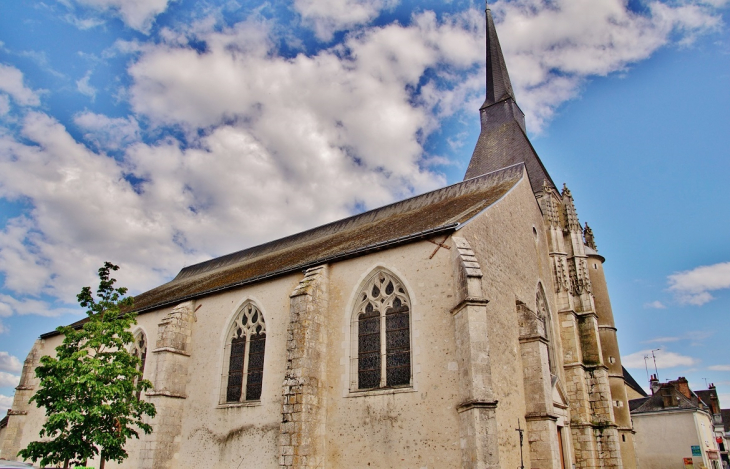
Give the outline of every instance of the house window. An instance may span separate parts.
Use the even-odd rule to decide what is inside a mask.
[[[134,337],[134,341],[130,353],[141,360],[139,367],[139,371],[141,372],[143,380],[147,351],[147,346],[146,337],[143,331],[139,331]],[[141,391],[136,391],[136,398],[139,400],[141,396]],[[135,378],[135,387],[137,381]]]
[[[227,372],[224,376],[225,392],[223,402],[230,403],[259,400],[261,396],[266,336],[266,329],[263,316],[258,308],[252,302],[247,302],[238,311],[227,335],[226,355],[227,359]]]
[[[358,295],[358,300],[353,316],[352,328],[353,332],[353,369],[357,372],[353,375],[352,386],[353,390],[363,390],[411,386],[410,299],[402,283],[396,276],[384,270],[378,270],[369,277]]]

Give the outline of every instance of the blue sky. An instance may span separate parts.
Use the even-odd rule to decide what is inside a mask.
[[[271,3],[101,0],[50,0],[46,2],[3,2],[0,17],[0,414],[9,406],[22,361],[39,334],[82,317],[74,298],[83,285],[93,285],[95,271],[106,259],[122,265],[118,280],[136,294],[169,280],[182,267],[461,180],[479,132],[478,111],[484,92],[484,4],[470,1],[304,0]],[[730,221],[726,185],[730,170],[730,33],[728,0],[552,0],[499,0],[491,5],[519,104],[526,113],[531,140],[556,183],[567,183],[575,198],[580,219],[592,226],[606,269],[624,361],[641,384],[646,381],[643,355],[656,348],[660,380],[686,376],[696,390],[716,382],[725,406],[730,408],[730,359],[724,347],[730,325]]]

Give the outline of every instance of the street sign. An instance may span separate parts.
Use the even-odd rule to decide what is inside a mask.
[[[701,450],[700,446],[693,446],[695,445],[691,446],[692,454],[692,456],[702,456]]]

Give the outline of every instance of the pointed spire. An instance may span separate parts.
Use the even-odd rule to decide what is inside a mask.
[[[524,114],[515,101],[514,94],[490,9],[487,4],[486,13],[487,30],[486,35],[487,62],[486,85],[486,99],[480,109],[481,133],[465,175],[465,180],[505,168],[517,164],[524,164],[533,191],[536,195],[542,192],[545,184],[557,190],[553,182],[528,139],[526,133]]]
[[[566,184],[564,183],[562,194],[563,202],[565,208],[566,224],[565,231],[570,233],[570,231],[582,233],[583,231],[578,219],[577,211],[576,211],[572,195]]]
[[[480,109],[483,109],[501,101],[511,98],[514,100],[514,95],[511,83],[499,41],[491,12],[487,2],[486,9],[487,30],[486,33],[486,62],[487,66],[486,85],[486,98]]]

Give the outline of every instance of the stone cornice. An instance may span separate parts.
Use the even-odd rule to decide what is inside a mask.
[[[457,412],[461,413],[467,411],[474,409],[493,409],[491,410],[497,409],[498,401],[487,401],[471,400],[458,405],[457,408]]]
[[[484,306],[489,303],[489,300],[485,298],[467,297],[462,301],[458,304],[450,311],[452,315],[454,315],[461,311],[464,307],[469,306]]]

